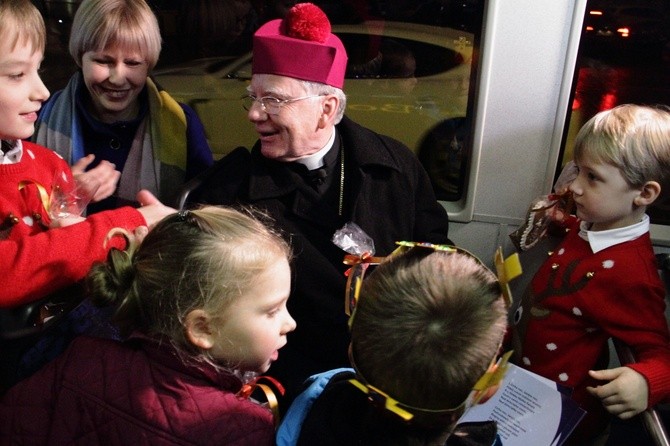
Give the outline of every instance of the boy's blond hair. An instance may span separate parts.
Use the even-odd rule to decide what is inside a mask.
[[[0,0],[0,40],[10,43],[13,50],[19,42],[27,42],[32,45],[33,53],[37,51],[44,52],[46,41],[46,31],[43,19],[38,9],[28,0]]]
[[[607,163],[619,168],[623,176],[631,187],[639,187],[650,181],[659,182],[662,191],[670,189],[670,137],[670,110],[661,106],[654,107],[629,104],[625,104],[596,114],[582,127],[576,136],[574,148],[574,159],[578,161],[586,159]]]
[[[155,15],[147,3],[143,0],[84,0],[77,9],[72,25],[69,46],[69,52],[77,64],[81,67],[83,54],[89,51],[97,51],[105,49],[112,45],[128,48],[135,48],[141,51],[145,56],[150,70],[156,65],[161,51],[161,38],[159,25]]]

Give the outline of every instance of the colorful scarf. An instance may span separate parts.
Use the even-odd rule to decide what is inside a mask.
[[[147,77],[147,88],[149,103],[149,114],[139,127],[126,161],[117,192],[120,198],[133,201],[137,192],[141,189],[146,189],[152,192],[163,202],[172,202],[184,182],[187,158],[186,117],[182,108],[166,91],[160,89],[151,79]],[[33,141],[57,152],[71,165],[81,158],[85,156],[84,143],[81,128],[83,119],[77,115],[76,94],[82,82],[82,72],[77,72],[70,80],[64,90],[57,92],[51,100],[44,104],[37,123]]]

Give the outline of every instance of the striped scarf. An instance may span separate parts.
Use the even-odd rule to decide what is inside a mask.
[[[182,108],[166,91],[160,89],[151,78],[147,78],[147,87],[149,102],[149,115],[139,127],[124,167],[118,189],[119,198],[134,201],[136,193],[141,189],[147,189],[164,202],[173,202],[184,181],[187,157],[186,118]],[[64,90],[58,92],[45,104],[39,116],[33,141],[57,152],[71,165],[85,155],[83,136],[81,128],[83,119],[77,115],[76,93],[83,81],[81,72],[77,72],[70,80]]]

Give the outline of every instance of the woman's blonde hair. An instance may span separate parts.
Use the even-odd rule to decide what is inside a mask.
[[[10,43],[12,49],[20,42],[27,42],[31,44],[33,52],[40,51],[44,52],[46,41],[46,33],[44,21],[38,9],[28,0],[0,0],[0,40]]]
[[[209,206],[196,210],[183,212],[166,217],[154,227],[139,245],[131,242],[126,250],[111,249],[107,262],[95,265],[87,277],[87,287],[93,302],[101,306],[113,305],[117,308],[114,319],[124,335],[138,330],[149,336],[169,340],[178,348],[204,360],[212,361],[204,352],[199,351],[187,340],[183,324],[187,314],[196,309],[202,309],[212,315],[220,315],[236,299],[243,295],[258,277],[279,259],[291,257],[288,243],[260,219],[265,217],[252,211],[244,212],[225,207]]]
[[[69,52],[77,64],[81,67],[83,54],[89,51],[98,51],[113,46],[138,49],[145,57],[150,70],[157,64],[161,49],[161,36],[157,18],[147,3],[143,0],[84,0],[78,8],[72,24],[69,45]]]

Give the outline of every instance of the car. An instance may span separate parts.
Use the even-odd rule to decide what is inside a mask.
[[[415,151],[424,164],[441,199],[458,200],[463,190],[463,126],[466,120],[471,80],[474,35],[466,31],[420,24],[383,21],[368,21],[357,25],[333,25],[333,32],[339,36],[347,50],[349,58],[344,88],[347,98],[346,115],[362,125],[399,140]],[[241,100],[251,79],[252,52],[235,59],[220,57],[196,59],[175,67],[155,70],[153,78],[176,99],[189,105],[196,111],[203,123],[215,158],[220,158],[239,146],[250,148],[258,138],[243,109]]]
[[[648,1],[644,2],[626,1],[622,2],[612,1],[610,2],[597,2],[589,5],[585,18],[583,39],[586,44],[605,46],[606,45],[621,49],[641,49],[647,47],[655,47],[660,48],[667,40],[668,16],[665,5],[660,2]]]

